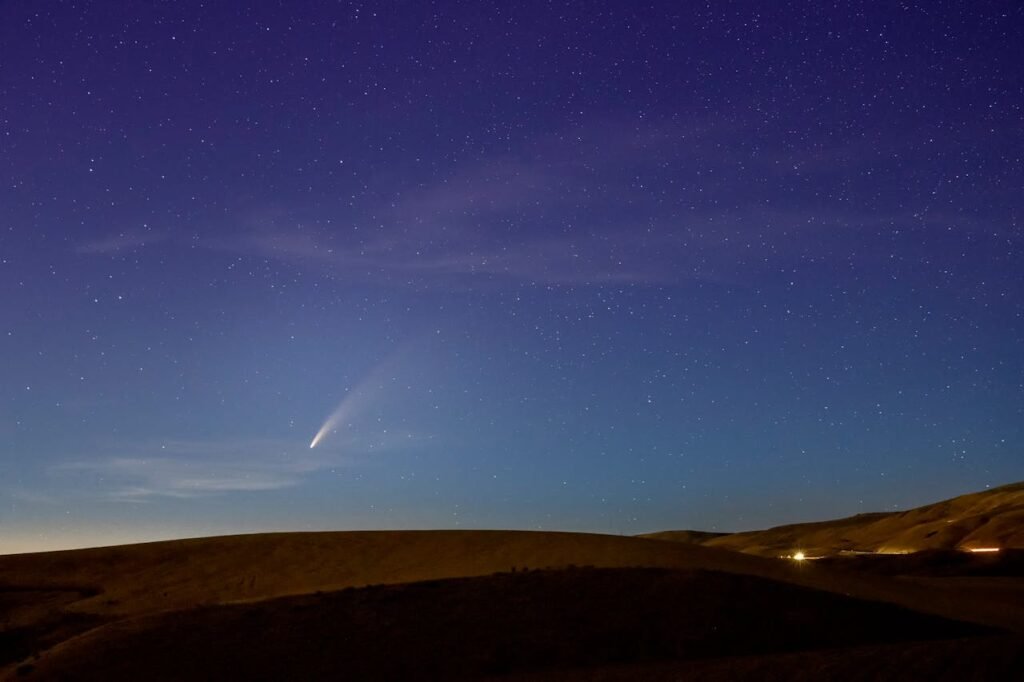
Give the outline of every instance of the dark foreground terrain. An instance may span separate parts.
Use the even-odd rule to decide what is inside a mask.
[[[553,680],[568,675],[583,679],[606,674],[612,679],[669,675],[683,663],[704,671],[750,671],[808,665],[841,667],[860,658],[878,672],[872,651],[883,650],[901,666],[969,659],[975,672],[996,678],[1024,668],[1024,643],[986,627],[930,616],[887,604],[866,601],[754,577],[719,572],[658,569],[562,569],[341,590],[333,593],[278,598],[250,604],[208,606],[117,621],[68,641],[14,672],[23,679],[111,680],[338,679],[378,680],[467,679],[506,675],[530,676],[550,672]],[[935,668],[931,679],[953,679],[946,670]]]
[[[208,538],[0,557],[0,680],[410,680],[433,679],[573,680],[1024,680],[1024,550],[1018,549],[1020,486],[1010,486],[906,513],[804,525],[735,536],[682,531],[645,538],[571,533],[502,531],[430,531],[286,533]],[[879,548],[885,529],[929,542],[923,551],[901,554],[849,549],[854,540]],[[771,554],[811,540],[825,551],[815,560],[793,561]],[[999,543],[999,552],[971,553],[963,542]]]

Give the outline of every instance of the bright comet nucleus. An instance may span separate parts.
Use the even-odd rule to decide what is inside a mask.
[[[309,447],[313,449],[331,432],[348,417],[353,413],[353,404],[356,392],[347,395],[325,421],[312,440]]]
[[[352,410],[349,406],[350,401],[347,397],[327,419],[315,435],[308,448],[313,449],[332,431],[336,429],[342,419],[351,414]]]
[[[389,367],[391,363],[382,363],[366,378],[358,385],[346,394],[335,409],[326,419],[310,443],[309,449],[317,447],[327,436],[343,425],[347,424],[361,413],[380,393],[383,388],[383,374]]]

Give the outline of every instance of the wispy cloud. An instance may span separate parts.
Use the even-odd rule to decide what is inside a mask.
[[[317,268],[338,278],[400,284],[412,282],[430,285],[457,286],[468,278],[475,278],[544,284],[656,283],[673,280],[681,261],[654,264],[643,256],[640,246],[644,240],[625,235],[585,236],[578,238],[551,236],[532,236],[509,244],[451,243],[443,247],[434,242],[397,241],[384,234],[357,247],[343,246],[334,235],[321,231],[316,232],[301,228],[285,229],[275,231],[260,231],[237,238],[226,248],[263,257],[288,261],[300,266]]]
[[[863,235],[879,235],[878,248],[890,248],[885,236],[894,224],[901,230],[925,229],[920,207],[855,201],[839,168],[882,172],[900,146],[898,141],[867,151],[846,142],[819,141],[809,153],[802,147],[745,147],[734,144],[733,137],[751,137],[757,126],[697,119],[686,125],[604,121],[523,142],[515,151],[480,156],[430,176],[389,177],[390,189],[367,187],[362,200],[339,208],[337,217],[299,207],[275,206],[253,212],[236,234],[205,240],[209,248],[289,263],[339,279],[373,284],[457,289],[491,284],[592,285],[621,284],[658,285],[695,281],[741,284],[797,263],[820,241],[828,247],[823,253],[871,255]],[[807,203],[803,190],[810,183],[832,199]],[[935,217],[924,200],[923,211],[929,221]]]
[[[138,248],[165,240],[168,236],[164,233],[147,230],[126,230],[79,244],[76,248],[76,252],[84,254],[110,254]]]
[[[242,441],[180,441],[150,442],[114,448],[119,454],[104,457],[75,460],[50,467],[50,474],[63,477],[87,475],[90,479],[90,488],[111,501],[143,502],[161,498],[184,499],[239,492],[271,491],[299,485],[306,476],[321,471],[350,466],[360,454],[392,450],[418,441],[412,434],[386,434],[382,437],[360,441],[350,439],[335,447],[311,451],[302,444],[291,441],[260,440]]]
[[[0,487],[0,497],[6,498],[14,503],[22,503],[34,505],[55,505],[61,502],[62,498],[58,496],[37,491],[9,486]]]
[[[602,124],[536,139],[519,150],[471,160],[429,178],[406,177],[407,187],[368,194],[367,202],[343,209],[348,225],[302,209],[275,205],[248,215],[241,230],[230,237],[222,233],[201,242],[209,248],[288,262],[349,280],[457,288],[469,282],[478,287],[481,281],[548,284],[661,283],[679,278],[680,261],[693,272],[693,259],[659,252],[667,237],[651,234],[652,215],[664,216],[660,201],[638,178],[639,168],[652,168],[664,162],[667,141],[695,143],[711,133],[701,125],[689,129],[617,126]]]

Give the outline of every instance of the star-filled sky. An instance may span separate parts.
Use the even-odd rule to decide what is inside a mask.
[[[259,530],[485,527],[632,533],[670,528],[734,530],[920,504],[1024,478],[1024,12],[1019,2],[433,2],[9,2],[0,3],[0,552]]]

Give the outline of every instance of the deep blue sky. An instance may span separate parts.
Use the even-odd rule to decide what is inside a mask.
[[[1018,2],[560,3],[398,2],[13,2],[0,6],[0,551],[254,530],[328,528],[516,527],[632,533],[667,528],[738,529],[912,505],[1024,478],[1024,10]],[[339,424],[314,450],[308,443],[341,402]]]

